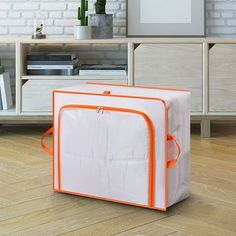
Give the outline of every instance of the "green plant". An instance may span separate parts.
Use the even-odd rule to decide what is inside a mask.
[[[78,7],[78,20],[80,20],[80,25],[83,26],[88,26],[88,17],[86,13],[88,10],[88,0],[81,0],[81,7]]]
[[[95,8],[96,14],[106,14],[106,0],[97,0],[97,2],[95,4]]]

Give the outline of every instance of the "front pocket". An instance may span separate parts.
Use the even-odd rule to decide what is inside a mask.
[[[140,204],[151,207],[154,207],[154,172],[155,156],[154,129],[151,121],[147,115],[141,111],[123,108],[111,107],[105,107],[86,105],[65,105],[60,110],[58,120],[58,171],[59,175],[58,182],[59,190],[73,192],[78,194],[101,197],[105,199],[112,199],[118,201]]]

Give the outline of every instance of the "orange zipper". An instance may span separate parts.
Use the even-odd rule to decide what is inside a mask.
[[[60,151],[60,141],[61,129],[60,131],[61,123],[61,115],[64,110],[69,109],[82,109],[95,110],[99,113],[100,111],[104,112],[105,111],[128,113],[139,115],[144,119],[147,125],[148,130],[149,142],[149,167],[148,188],[148,207],[152,208],[154,207],[155,191],[155,138],[154,127],[151,120],[150,119],[144,112],[136,110],[124,108],[111,107],[105,106],[82,105],[71,104],[70,105],[66,105],[61,108],[59,112],[58,123],[58,187],[60,191],[61,189],[61,172]]]

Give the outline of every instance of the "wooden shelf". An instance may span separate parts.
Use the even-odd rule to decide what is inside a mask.
[[[21,80],[86,80],[84,81],[89,80],[128,80],[128,76],[82,76],[78,75],[72,76],[43,76],[45,75],[39,76],[28,76],[26,75],[21,77]]]
[[[41,39],[22,38],[21,38],[20,42],[23,44],[124,44],[128,43],[128,39],[126,38],[122,38],[104,39],[95,39],[81,40],[77,40],[71,37],[63,37],[59,38],[51,37],[53,38]]]
[[[34,111],[30,112],[24,111],[26,112],[21,112],[20,115],[25,116],[33,116],[33,115],[38,117],[42,117],[47,116],[48,117],[52,116],[52,112],[48,111],[44,111],[38,112]]]
[[[112,39],[97,39],[81,40],[77,40],[72,37],[53,37],[45,39],[31,39],[31,37],[8,37],[0,36],[0,43],[9,44],[13,43],[28,44],[124,44],[133,43],[137,44],[142,43],[226,43],[224,44],[231,43],[236,43],[236,38],[225,38],[205,37],[173,37],[163,38],[165,37],[135,38],[115,37]]]
[[[14,108],[10,108],[12,109],[4,110],[0,110],[0,117],[3,116],[12,116],[16,115],[16,109]]]
[[[15,44],[19,39],[20,38],[12,37],[6,37],[8,38],[0,36],[0,44]]]

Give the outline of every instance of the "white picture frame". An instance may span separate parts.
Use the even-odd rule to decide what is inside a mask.
[[[127,37],[139,37],[172,36],[205,36],[205,0],[127,0]]]

